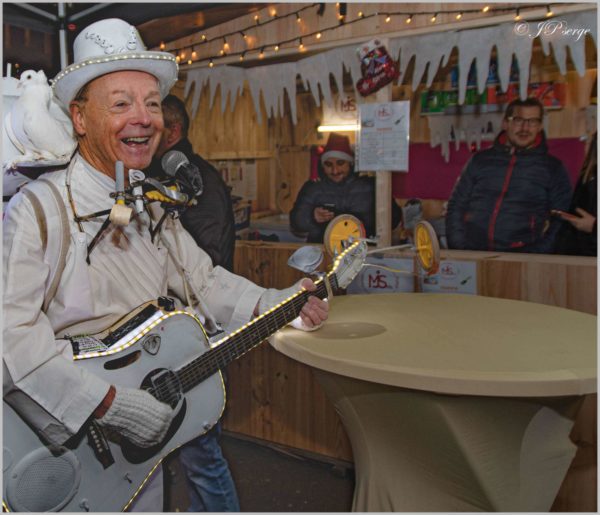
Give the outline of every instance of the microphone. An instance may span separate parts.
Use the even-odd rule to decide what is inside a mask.
[[[166,153],[163,157],[161,161],[162,168],[168,176],[174,178],[186,191],[190,197],[196,197],[201,195],[203,191],[203,181],[199,170],[197,166],[189,162],[188,158],[180,151],[173,150]]]

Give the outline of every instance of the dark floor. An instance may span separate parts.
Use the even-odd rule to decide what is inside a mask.
[[[241,511],[248,512],[345,512],[351,509],[354,484],[353,471],[346,463],[333,463],[294,453],[289,450],[270,445],[266,442],[242,439],[230,434],[224,434],[220,440],[223,452],[229,463],[239,496]],[[167,503],[168,511],[175,512],[187,511],[189,500],[185,478],[175,454],[166,459],[165,471],[167,480],[170,484],[167,488]]]

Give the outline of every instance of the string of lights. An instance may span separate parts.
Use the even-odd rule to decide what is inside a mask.
[[[298,51],[303,52],[308,49],[307,41],[320,40],[326,32],[334,31],[342,27],[376,17],[383,17],[383,21],[387,24],[391,23],[395,18],[403,18],[405,24],[410,24],[418,17],[426,17],[431,24],[435,24],[441,14],[454,16],[457,21],[464,20],[466,15],[478,13],[495,14],[515,13],[514,20],[518,21],[522,19],[523,13],[529,10],[539,10],[545,4],[537,4],[519,5],[508,7],[494,7],[486,4],[483,8],[437,11],[396,11],[374,12],[366,15],[362,10],[358,12],[355,19],[348,19],[346,3],[337,3],[337,24],[275,42],[264,43],[251,48],[231,53],[228,38],[238,35],[247,40],[251,32],[268,24],[294,16],[299,24],[302,20],[302,13],[309,9],[317,7],[317,15],[322,16],[325,3],[313,3],[279,16],[275,7],[269,8],[270,19],[261,20],[259,13],[253,15],[253,23],[245,27],[211,38],[202,33],[200,42],[180,48],[168,50],[174,53],[178,62],[189,64],[207,62],[209,67],[214,67],[214,62],[220,58],[237,56],[241,62],[251,53],[256,54],[259,59],[263,59],[268,51],[276,53],[282,48],[293,43],[297,43]],[[196,48],[221,39],[224,43],[218,54],[210,55],[197,59]],[[546,18],[554,15],[550,4],[546,4]],[[160,49],[164,50],[166,46],[161,42]],[[188,49],[191,56],[186,59]]]

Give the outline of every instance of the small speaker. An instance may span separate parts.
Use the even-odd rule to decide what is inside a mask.
[[[19,461],[8,475],[6,487],[6,500],[11,510],[16,511],[36,512],[59,511],[71,500],[78,490],[81,478],[81,465],[73,452],[66,450],[63,454],[55,456],[47,448],[38,448]]]

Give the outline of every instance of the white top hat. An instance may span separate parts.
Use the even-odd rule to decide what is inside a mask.
[[[98,21],[85,28],[74,40],[74,63],[68,66],[53,79],[54,94],[66,108],[82,87],[94,79],[106,74],[119,71],[131,70],[147,72],[158,79],[162,99],[166,96],[177,80],[178,66],[175,56],[167,52],[147,51],[145,46],[136,28],[121,19],[112,18]]]

